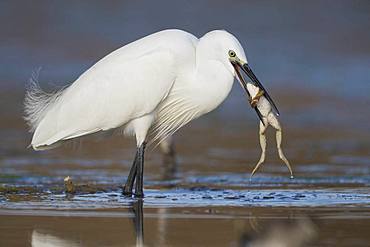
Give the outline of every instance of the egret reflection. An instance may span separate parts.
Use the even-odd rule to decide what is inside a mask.
[[[250,228],[252,228],[241,233],[240,236],[239,247],[272,247],[276,246],[293,247],[299,247],[310,246],[315,239],[317,234],[316,226],[312,220],[306,217],[298,217],[298,218],[286,220],[272,221],[264,222],[264,224],[260,224],[256,218],[252,218],[249,220]]]
[[[32,231],[31,242],[31,246],[34,247],[78,247],[82,246],[81,243],[76,240],[72,240],[65,236],[59,236],[57,233],[45,231],[41,229],[35,229]]]
[[[140,199],[133,201],[131,209],[134,214],[133,223],[135,231],[136,237],[136,246],[141,247],[139,246],[144,246],[144,226],[143,207],[143,200],[141,199]]]
[[[100,246],[165,246],[188,245],[192,243],[204,243],[201,245],[224,245],[228,247],[227,243],[233,243],[233,246],[248,247],[273,247],[277,246],[294,247],[312,246],[318,237],[318,226],[311,218],[304,216],[295,216],[291,218],[257,217],[253,215],[246,217],[231,217],[211,211],[205,215],[198,212],[199,208],[192,213],[178,213],[182,211],[171,208],[148,209],[146,219],[143,210],[143,199],[133,200],[128,211],[124,212],[115,212],[95,211],[88,214],[70,211],[67,216],[55,217],[51,215],[43,219],[41,224],[31,224],[38,226],[33,229],[30,241],[32,247],[42,247],[46,246],[61,247]],[[214,232],[228,232],[233,234],[215,236],[211,234],[199,234],[205,229]],[[146,238],[144,236],[144,220],[146,220]],[[187,228],[192,230],[186,233],[179,230]]]

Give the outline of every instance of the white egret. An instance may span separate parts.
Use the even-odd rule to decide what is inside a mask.
[[[115,129],[123,130],[125,134],[131,134],[136,136],[137,150],[136,155],[124,188],[124,194],[132,195],[134,182],[136,178],[135,196],[143,197],[143,189],[144,150],[147,142],[160,142],[174,133],[180,128],[192,120],[213,110],[225,99],[231,90],[235,75],[238,75],[239,81],[246,91],[246,84],[241,75],[239,69],[243,70],[256,85],[264,91],[264,95],[278,112],[270,97],[249,67],[243,48],[233,35],[223,30],[217,30],[209,32],[199,39],[190,33],[179,30],[165,30],[150,35],[128,44],[114,51],[96,63],[69,86],[64,89],[52,94],[45,93],[40,88],[37,83],[33,83],[26,94],[25,103],[25,118],[34,134],[30,145],[36,150],[50,149],[66,141],[97,132]],[[259,94],[254,100],[258,100]]]

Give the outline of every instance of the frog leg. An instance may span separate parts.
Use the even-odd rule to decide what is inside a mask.
[[[270,113],[269,116],[269,123],[270,123],[272,127],[276,129],[276,140],[279,157],[285,164],[289,170],[291,175],[290,178],[294,178],[292,169],[288,160],[284,154],[281,146],[282,142],[282,129],[281,125],[278,120],[276,116],[272,113]]]
[[[259,137],[261,149],[261,154],[260,159],[254,168],[250,176],[251,179],[252,177],[258,169],[261,164],[265,161],[265,156],[267,144],[266,135],[265,136],[266,130],[269,124],[268,121],[265,121],[265,126],[260,120],[259,133]],[[264,120],[266,119],[265,117]]]

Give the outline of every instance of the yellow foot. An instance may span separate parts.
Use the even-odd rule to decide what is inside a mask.
[[[253,108],[257,106],[257,104],[262,96],[264,95],[264,91],[259,88],[259,90],[257,94],[252,98],[250,99],[250,103]]]

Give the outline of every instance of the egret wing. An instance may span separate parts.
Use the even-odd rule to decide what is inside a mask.
[[[157,49],[134,57],[120,56],[116,55],[104,58],[79,77],[76,81],[62,92],[55,100],[48,105],[46,111],[37,126],[31,144],[35,149],[51,145],[57,142],[93,133],[102,130],[107,130],[119,127],[131,120],[152,112],[168,93],[175,79],[174,56],[169,50]]]

